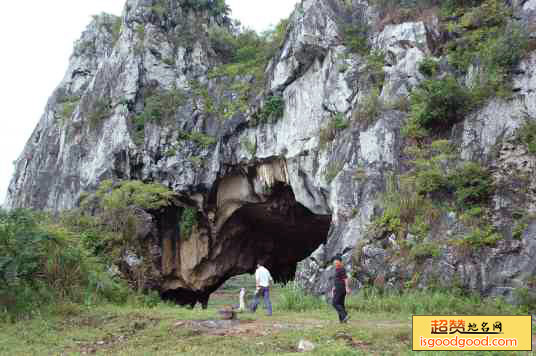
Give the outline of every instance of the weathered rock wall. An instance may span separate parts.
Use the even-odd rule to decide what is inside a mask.
[[[283,278],[289,275],[305,250],[316,249],[298,268],[297,278],[318,294],[329,290],[330,258],[341,252],[349,263],[356,247],[362,250],[360,264],[370,275],[384,275],[388,285],[396,286],[420,272],[422,285],[437,271],[446,284],[456,281],[487,294],[508,294],[536,272],[530,261],[535,256],[536,224],[529,224],[519,240],[508,239],[476,256],[461,256],[457,251],[446,249],[423,264],[407,266],[393,257],[397,241],[363,244],[371,218],[381,210],[380,194],[385,191],[386,177],[404,171],[403,149],[407,143],[400,131],[408,115],[396,105],[424,78],[418,70],[418,62],[436,50],[441,33],[437,19],[376,27],[378,13],[364,1],[303,0],[291,17],[284,43],[266,69],[268,80],[262,96],[252,98],[250,110],[225,119],[211,111],[192,83],[199,83],[216,102],[237,96],[226,79],[209,76],[210,70],[222,62],[211,47],[206,30],[224,25],[225,20],[183,8],[178,1],[171,1],[164,15],[154,11],[152,0],[128,0],[121,19],[102,15],[87,28],[73,53],[66,76],[50,99],[43,116],[17,162],[15,175],[9,187],[7,206],[57,210],[76,208],[81,192],[92,192],[103,179],[139,179],[163,183],[180,194],[184,202],[197,207],[201,223],[191,239],[183,241],[172,228],[155,227],[152,239],[153,256],[164,292],[194,293],[190,300],[203,300],[230,275],[251,271],[256,261],[271,262]],[[536,118],[535,52],[521,64],[514,78],[515,98],[507,101],[494,99],[452,129],[452,138],[461,148],[461,159],[476,160],[495,168],[495,179],[509,187],[518,176],[512,168],[529,176],[529,190],[523,193],[498,190],[494,198],[495,223],[501,228],[511,224],[511,217],[502,213],[522,203],[523,210],[535,211],[534,158],[513,142],[524,112]],[[365,106],[377,83],[370,77],[364,56],[348,52],[343,39],[343,26],[363,21],[373,28],[368,37],[374,48],[386,53],[385,77],[378,96],[385,105],[374,121],[354,124],[338,133],[332,142],[322,143],[320,133],[337,114],[348,119]],[[166,124],[145,122],[141,143],[134,129],[133,117],[142,110],[148,92],[155,88],[185,91],[186,98]],[[295,223],[283,228],[285,237],[296,236],[299,243],[272,239],[264,249],[244,238],[256,219],[266,230],[294,211],[322,226],[328,221],[329,231],[307,243],[308,226],[299,230]],[[275,122],[254,124],[256,111],[271,93],[283,96],[285,104],[283,116]],[[444,216],[432,239],[445,240],[464,228],[454,213]],[[532,1],[515,4],[518,17],[531,24],[536,13]],[[277,200],[293,203],[293,208],[260,219],[261,211]],[[180,138],[181,132],[200,132],[216,139],[214,144],[203,145]],[[274,258],[287,243],[295,257]],[[66,102],[75,102],[74,112],[64,116]],[[105,113],[95,120],[95,108]],[[180,36],[188,31],[196,33],[194,37]],[[244,142],[255,143],[254,152]],[[121,32],[113,28],[120,20]],[[293,197],[281,200],[283,192]],[[444,58],[438,60],[445,71]]]

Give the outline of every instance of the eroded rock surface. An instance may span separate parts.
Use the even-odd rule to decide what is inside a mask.
[[[534,213],[536,201],[534,157],[515,142],[516,131],[525,116],[536,117],[536,53],[524,59],[514,77],[514,99],[493,99],[453,128],[451,137],[461,149],[461,159],[481,161],[494,168],[494,180],[512,189],[499,189],[494,197],[494,221],[507,238],[494,248],[486,248],[481,254],[466,256],[451,248],[422,264],[408,265],[396,259],[397,237],[363,245],[369,222],[381,209],[381,193],[385,191],[387,177],[404,170],[403,149],[407,143],[399,131],[408,117],[399,104],[423,78],[417,63],[437,50],[440,33],[437,19],[375,27],[378,12],[364,1],[303,0],[291,16],[285,40],[266,69],[268,79],[262,95],[252,101],[250,110],[225,119],[209,111],[196,86],[201,86],[216,102],[237,96],[226,80],[208,75],[221,61],[209,42],[207,29],[225,25],[224,19],[183,7],[179,1],[170,1],[165,15],[154,12],[152,0],[128,0],[121,18],[104,15],[92,22],[75,47],[66,75],[47,104],[45,112],[18,161],[6,203],[8,207],[62,210],[76,207],[82,192],[92,192],[103,179],[136,179],[164,183],[180,195],[182,204],[147,216],[145,240],[153,268],[146,286],[160,290],[163,296],[184,303],[206,302],[211,292],[233,275],[253,271],[257,261],[267,265],[278,280],[291,279],[301,259],[296,276],[306,287],[319,294],[330,290],[331,258],[341,252],[350,265],[352,255],[359,249],[359,268],[388,286],[398,287],[418,273],[424,286],[439,272],[441,283],[458,283],[486,294],[509,295],[536,273],[534,265],[536,231],[534,222],[526,226],[519,240],[510,239],[512,218],[508,213],[515,205]],[[386,54],[385,79],[379,88],[383,109],[372,122],[353,124],[322,147],[319,133],[337,114],[347,119],[366,105],[376,83],[367,72],[366,61],[363,55],[348,52],[343,40],[343,26],[361,21],[371,24],[370,43]],[[167,123],[146,122],[141,133],[136,131],[133,118],[142,110],[147,93],[154,89],[169,90],[179,89],[188,95]],[[285,103],[283,116],[275,122],[253,124],[255,109],[274,93],[281,96]],[[457,214],[446,214],[434,231],[433,240],[444,240],[464,229]],[[199,222],[189,239],[179,236],[178,215],[187,206],[196,207]],[[517,17],[530,24],[536,12],[533,0],[515,4]],[[181,138],[181,132],[200,132],[215,139],[205,146]],[[177,38],[178,34],[192,33],[196,36]],[[99,118],[94,115],[96,108],[102,109]],[[113,30],[119,20],[121,31]]]

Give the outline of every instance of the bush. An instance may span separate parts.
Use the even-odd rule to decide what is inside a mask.
[[[271,95],[266,98],[263,106],[257,114],[257,115],[261,122],[274,122],[283,116],[284,112],[285,105],[283,97],[279,95]]]
[[[196,143],[197,144],[204,148],[208,148],[213,145],[217,143],[217,140],[213,137],[205,134],[201,132],[190,132],[180,131],[179,134],[179,139],[181,140],[185,140]]]
[[[343,43],[351,52],[359,54],[364,55],[368,54],[369,50],[368,38],[369,30],[367,23],[360,22],[360,23],[343,26]]]
[[[455,123],[463,119],[470,106],[470,98],[466,90],[459,85],[454,77],[448,76],[443,79],[437,80],[424,80],[411,94],[411,108],[410,119],[418,129],[418,127],[437,133],[448,129]]]
[[[478,248],[486,246],[491,247],[495,247],[498,241],[502,239],[502,237],[491,225],[486,227],[478,227],[473,230],[461,240],[458,241],[459,244],[468,246],[474,248]]]
[[[160,124],[173,120],[178,108],[186,102],[186,95],[180,90],[175,88],[169,91],[163,91],[151,93],[145,100],[145,107],[143,113],[139,114],[139,120],[143,120],[143,122],[154,122]]]
[[[244,149],[253,157],[255,157],[257,150],[257,141],[253,142],[246,137],[245,137],[241,140],[241,144]]]
[[[98,98],[94,104],[93,109],[88,115],[89,124],[91,129],[97,128],[100,123],[105,119],[112,115],[111,98]]]
[[[39,312],[40,308],[48,304],[69,302],[82,303],[92,303],[100,301],[125,302],[127,294],[125,286],[111,278],[103,264],[91,255],[82,242],[80,236],[59,225],[55,224],[45,215],[23,210],[16,210],[9,212],[0,212],[0,314],[4,313],[8,318],[13,320]]]
[[[523,126],[518,129],[518,135],[522,143],[527,147],[528,151],[532,154],[536,154],[536,120],[532,120],[527,118]]]
[[[357,110],[353,114],[353,119],[365,125],[370,125],[375,121],[379,114],[382,108],[382,102],[380,98],[380,90],[378,87],[374,87],[366,97],[364,97]]]
[[[182,212],[179,225],[180,225],[180,234],[181,238],[185,239],[185,240],[189,238],[193,230],[193,228],[197,223],[197,209],[190,207],[186,207]]]
[[[473,207],[488,204],[490,199],[495,191],[493,179],[489,171],[478,164],[473,162],[467,162],[450,175],[449,180],[454,184],[455,196],[458,206],[463,209],[469,209]]]
[[[475,104],[479,105],[490,97],[498,95],[503,97],[511,95],[511,88],[509,82],[512,70],[527,52],[529,40],[526,31],[520,27],[512,24],[512,9],[500,0],[487,0],[473,3],[473,8],[465,10],[462,16],[458,16],[459,20],[449,24],[451,31],[456,34],[456,38],[447,44],[448,62],[462,73],[466,73],[471,65],[475,65],[478,72],[472,85],[472,90]]]
[[[327,126],[320,129],[319,134],[319,142],[320,148],[324,148],[328,143],[334,140],[337,134],[341,131],[345,129],[349,126],[348,122],[345,119],[343,113],[338,113],[330,118],[329,122]]]
[[[226,18],[230,13],[231,10],[224,0],[181,0],[180,4],[182,8],[186,9],[190,9],[198,11],[202,11],[205,10],[209,12],[211,16],[217,17],[218,16]]]
[[[292,281],[284,285],[280,286],[280,297],[276,306],[278,310],[301,312],[321,309],[326,303],[318,297],[308,295],[300,285],[296,281]]]
[[[324,174],[325,179],[328,184],[330,184],[341,171],[343,169],[344,163],[339,161],[334,161],[329,163],[326,167]]]
[[[432,77],[436,75],[436,74],[439,70],[439,66],[438,62],[434,59],[430,57],[426,57],[421,61],[419,62],[418,67],[419,72],[424,75],[428,77]]]

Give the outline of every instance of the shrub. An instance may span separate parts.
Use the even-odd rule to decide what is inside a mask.
[[[80,101],[80,97],[78,96],[72,96],[70,97],[66,97],[61,99],[59,102],[61,105],[61,118],[63,122],[70,119],[72,116],[74,112]]]
[[[283,97],[279,95],[271,95],[266,98],[263,106],[257,114],[257,115],[261,122],[274,122],[283,116],[284,112],[285,105]]]
[[[449,183],[447,175],[442,172],[438,166],[431,166],[427,169],[416,171],[416,185],[418,193],[423,195],[445,191],[449,190]]]
[[[122,240],[119,247],[123,248],[133,239],[139,227],[140,222],[136,216],[136,209],[155,210],[171,205],[176,194],[163,185],[155,183],[145,183],[137,180],[119,182],[115,184],[110,180],[105,180],[99,186],[96,192],[96,197],[99,199],[98,204],[100,212],[99,218],[107,227],[111,232],[117,233]]]
[[[183,91],[175,88],[169,91],[152,92],[145,100],[145,107],[143,112],[139,114],[142,118],[143,122],[154,122],[160,124],[173,120],[178,108],[186,102],[186,96]]]
[[[432,77],[436,75],[436,74],[439,70],[439,66],[438,62],[434,59],[430,57],[426,57],[421,61],[419,62],[418,67],[419,72],[424,75],[428,77]]]
[[[359,22],[359,23],[348,25],[343,26],[343,43],[351,52],[363,55],[365,55],[368,53],[369,49],[368,39],[369,29],[367,24],[363,22]]]
[[[462,240],[458,241],[459,244],[468,246],[474,248],[478,248],[487,246],[490,247],[494,247],[498,241],[502,239],[502,236],[496,232],[494,228],[490,226],[485,227],[478,227],[471,231],[471,233],[465,236]]]
[[[495,191],[493,179],[489,171],[478,164],[473,162],[467,162],[450,175],[449,180],[454,184],[455,196],[458,206],[465,209],[470,208],[488,203]]]
[[[111,98],[98,98],[94,104],[93,109],[88,115],[89,124],[91,129],[96,129],[101,122],[112,114],[111,102]]]
[[[208,11],[210,15],[216,17],[218,16],[226,18],[229,14],[231,10],[224,0],[182,0],[179,5],[184,9],[191,9],[197,11]]]
[[[80,303],[90,301],[108,300],[114,302],[124,302],[127,294],[125,286],[115,281],[107,274],[105,266],[91,255],[81,242],[80,236],[54,223],[45,215],[22,210],[0,213],[0,314],[7,313],[7,318],[13,320],[39,312],[39,308],[47,304],[71,302]]]
[[[180,131],[179,134],[179,139],[181,140],[185,140],[196,143],[197,144],[204,148],[208,148],[213,145],[217,143],[217,140],[213,137],[205,134],[201,132],[190,132]]]
[[[139,146],[143,145],[145,137],[145,115],[141,114],[140,114],[133,116],[133,123],[134,131],[133,140],[135,144]]]
[[[343,162],[335,161],[330,163],[326,166],[326,168],[324,174],[325,179],[328,184],[330,184],[340,172],[343,168],[344,164]]]
[[[180,234],[181,238],[185,239],[189,238],[193,230],[193,226],[197,225],[197,210],[191,207],[183,208],[181,215],[179,226],[180,224]]]
[[[319,142],[320,148],[324,148],[329,142],[333,141],[337,134],[341,131],[345,129],[349,126],[348,122],[345,119],[343,113],[338,113],[330,118],[329,122],[326,127],[321,128],[319,131]]]
[[[353,115],[353,119],[366,125],[373,123],[378,116],[382,108],[382,102],[380,98],[380,90],[378,87],[374,87],[369,94],[363,99],[358,108]]]
[[[411,94],[411,103],[410,122],[417,128],[422,128],[426,130],[430,130],[437,133],[449,128],[455,123],[463,119],[470,106],[470,99],[467,91],[458,84],[455,78],[451,76],[448,76],[443,79],[437,80],[424,80]],[[406,127],[406,133],[410,133]]]
[[[449,63],[464,74],[472,64],[476,64],[479,74],[475,75],[472,90],[475,104],[479,105],[490,97],[497,95],[504,97],[511,95],[511,89],[509,81],[513,67],[517,65],[528,50],[528,36],[525,30],[511,23],[512,10],[502,0],[488,0],[474,3],[472,9],[464,11],[463,16],[459,16],[459,21],[450,23],[451,31],[456,33],[456,39],[449,42],[447,48]]]
[[[284,285],[280,286],[279,290],[280,292],[280,296],[276,307],[280,310],[288,311],[301,312],[321,309],[321,308],[325,306],[325,302],[320,298],[307,294],[301,286],[296,281],[292,281]]]
[[[385,63],[385,53],[381,51],[377,50],[372,50],[365,58],[366,63],[365,67],[365,71],[368,75],[374,87],[379,88],[383,86],[385,78],[385,73],[384,69]]]
[[[256,140],[255,142],[250,141],[247,137],[245,137],[241,140],[241,144],[244,149],[253,157],[255,157],[257,149],[257,144]]]
[[[435,243],[431,242],[422,242],[416,244],[410,251],[410,258],[417,260],[425,259],[431,257],[436,257],[440,255],[440,250],[439,246]]]
[[[536,154],[536,120],[532,120],[527,118],[525,122],[518,130],[518,135],[522,143],[527,147],[528,151],[532,154]]]

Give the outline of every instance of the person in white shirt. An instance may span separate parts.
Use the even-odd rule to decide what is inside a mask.
[[[260,296],[262,295],[264,299],[264,303],[267,310],[267,315],[272,316],[272,307],[269,294],[269,289],[272,283],[273,283],[273,279],[269,271],[258,262],[257,267],[255,274],[256,280],[256,291],[253,303],[251,307],[251,311],[255,312],[260,302]]]

